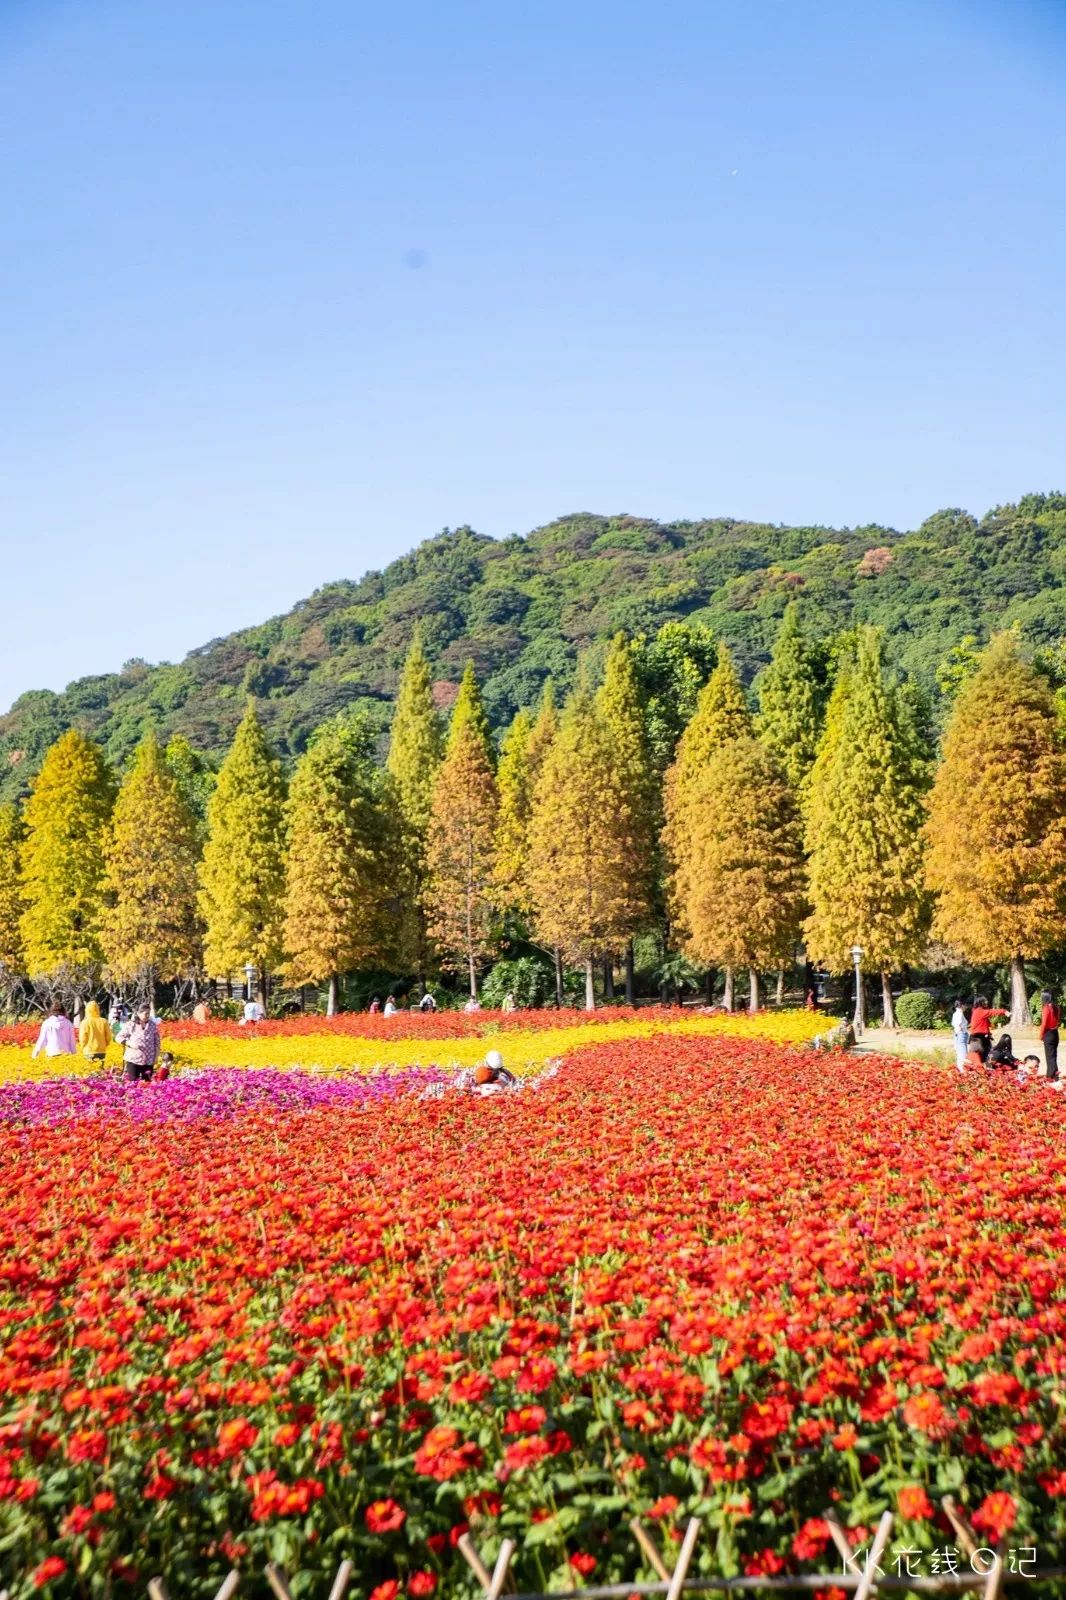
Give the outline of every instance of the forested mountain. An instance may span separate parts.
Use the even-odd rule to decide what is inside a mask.
[[[630,516],[568,515],[523,537],[495,540],[465,528],[445,531],[379,572],[323,586],[284,615],[195,648],[179,665],[128,662],[120,672],[79,679],[61,693],[29,691],[0,720],[1,794],[19,793],[50,743],[71,725],[93,735],[121,765],[150,725],[212,754],[227,747],[250,693],[280,750],[297,755],[314,726],[345,706],[362,705],[383,729],[414,626],[420,624],[442,703],[448,703],[468,658],[474,659],[491,719],[499,726],[521,705],[532,705],[549,674],[566,690],[581,651],[601,650],[613,631],[650,632],[676,618],[703,623],[728,642],[747,681],[764,663],[787,601],[803,597],[806,629],[824,637],[861,620],[884,626],[894,658],[934,693],[937,666],[960,639],[1017,622],[1028,641],[1047,647],[1066,633],[1066,495],[1033,495],[977,519],[960,510],[939,511],[911,533],[874,526],[852,529],[772,526],[725,519],[665,524]]]

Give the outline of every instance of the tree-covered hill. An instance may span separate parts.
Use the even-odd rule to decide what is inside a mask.
[[[379,572],[323,586],[284,615],[196,648],[178,665],[128,662],[120,672],[79,679],[62,692],[25,692],[0,722],[1,794],[22,790],[50,742],[72,725],[101,740],[116,763],[123,763],[147,727],[185,735],[193,745],[211,754],[227,747],[250,693],[282,752],[297,755],[314,727],[342,707],[361,705],[384,728],[411,633],[418,623],[445,703],[468,657],[474,660],[495,724],[535,701],[546,676],[568,687],[580,652],[601,649],[613,631],[652,632],[670,619],[704,623],[729,643],[747,680],[764,664],[787,601],[802,596],[807,629],[826,636],[861,620],[884,626],[897,661],[932,691],[938,665],[961,638],[1017,622],[1027,640],[1046,647],[1066,634],[1066,495],[1033,495],[977,519],[960,510],[939,511],[911,533],[874,526],[852,529],[772,526],[725,519],[665,524],[630,516],[570,515],[521,537],[494,540],[466,528],[445,531]]]

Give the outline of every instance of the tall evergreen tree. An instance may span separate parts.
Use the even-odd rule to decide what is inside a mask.
[[[884,1026],[894,1026],[891,972],[920,953],[928,925],[929,906],[923,878],[923,836],[928,765],[914,729],[907,698],[885,670],[879,634],[872,628],[859,629],[854,656],[831,700],[823,741],[810,775],[807,793],[806,826],[812,909],[805,926],[809,957],[838,973],[851,968],[853,946],[862,946],[866,966],[881,973]]]
[[[24,816],[26,832],[22,850],[22,878],[26,907],[20,923],[28,974],[46,973],[65,965],[83,967],[101,959],[99,931],[104,871],[104,840],[114,798],[113,782],[101,750],[73,728],[52,744],[32,785]]]
[[[487,722],[472,663],[466,668],[452,716],[447,749],[434,788],[427,843],[429,933],[439,947],[445,964],[457,972],[467,970],[471,997],[476,997],[478,967],[494,949],[495,840],[498,817],[498,794]]]
[[[558,732],[559,719],[555,701],[554,685],[550,677],[544,684],[541,701],[531,727],[527,747],[526,758],[531,789],[535,789],[548,751]]]
[[[718,662],[698,698],[695,711],[679,739],[674,762],[667,772],[664,785],[665,822],[662,835],[668,862],[668,902],[676,936],[682,943],[689,933],[684,920],[684,909],[692,897],[687,874],[692,855],[691,830],[691,801],[712,754],[724,744],[753,734],[753,722],[744,691],[727,646],[719,645]],[[733,968],[726,967],[726,1006],[731,1009],[733,1001]]]
[[[373,761],[373,736],[364,723],[340,716],[320,727],[297,764],[289,792],[284,938],[289,978],[298,983],[329,981],[329,1015],[337,1010],[339,976],[377,961],[389,947],[390,884],[394,874],[395,846],[386,799],[384,777]]]
[[[769,664],[758,680],[760,711],[758,722],[759,736],[776,759],[792,787],[798,791],[811,768],[817,751],[824,707],[816,657],[802,629],[799,604],[792,602],[786,607]]]
[[[207,809],[207,836],[199,872],[199,909],[205,925],[204,961],[209,975],[229,975],[250,963],[258,970],[260,998],[265,1001],[265,974],[276,969],[282,959],[285,886],[285,782],[281,766],[266,737],[251,700],[218,775]]]
[[[603,680],[596,697],[596,710],[611,745],[620,800],[614,827],[623,839],[623,890],[632,910],[632,924],[624,930],[626,941],[626,1000],[633,1004],[632,938],[651,918],[656,877],[658,837],[658,794],[649,745],[645,713],[632,647],[623,632],[615,635],[608,650]]]
[[[0,805],[0,968],[5,968],[8,975],[25,975],[25,953],[21,928],[21,919],[26,909],[21,877],[20,856],[24,833],[21,815],[16,805]]]
[[[640,637],[634,644],[635,662],[645,704],[649,747],[656,772],[661,776],[674,758],[679,737],[694,715],[699,696],[717,661],[717,650],[711,630],[702,625],[684,621],[671,621],[664,624],[652,638]]]
[[[927,827],[929,884],[937,897],[933,930],[969,961],[1010,963],[1012,1024],[1028,1021],[1024,962],[1062,944],[1063,919],[1066,914],[1066,764],[1057,727],[1054,696],[1048,683],[1022,658],[1015,635],[1001,633],[985,649],[976,671],[961,687],[945,734],[941,764],[934,781]]]
[[[154,732],[142,741],[119,791],[106,844],[105,907],[101,921],[101,944],[108,967],[118,981],[141,980],[151,998],[156,981],[177,979],[191,973],[199,963],[201,931],[196,907],[197,826]]]
[[[416,630],[404,667],[394,713],[386,766],[402,838],[399,860],[400,917],[397,940],[402,958],[424,975],[430,956],[427,934],[426,895],[427,891],[426,850],[434,786],[444,752],[441,722],[433,699],[431,670],[422,645],[420,633]]]
[[[538,780],[529,832],[529,882],[538,934],[549,945],[559,947],[569,959],[584,962],[586,973],[586,1006],[594,1009],[593,959],[617,947],[633,923],[635,908],[626,871],[626,836],[614,826],[623,800],[621,782],[616,774],[610,737],[591,693],[582,685],[570,699]]]
[[[686,880],[688,898],[684,909],[688,953],[707,966],[747,967],[750,974],[750,1010],[758,1009],[758,969],[783,963],[791,954],[805,909],[806,877],[801,819],[795,794],[773,756],[753,737],[743,736],[717,748],[697,781],[691,819],[691,855]]]
[[[207,834],[207,807],[216,782],[215,771],[203,755],[195,749],[183,735],[178,734],[170,738],[165,749],[166,762],[176,780],[184,802],[195,819],[201,846]]]
[[[529,745],[533,724],[528,712],[520,710],[513,719],[502,742],[497,775],[499,806],[495,845],[494,873],[499,907],[525,916],[530,910],[526,882],[529,824],[532,805],[532,790],[529,768]]]

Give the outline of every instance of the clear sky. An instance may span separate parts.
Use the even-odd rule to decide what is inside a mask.
[[[276,613],[323,582],[378,567],[447,524],[503,536],[575,510],[911,526],[946,504],[982,511],[1027,491],[1066,487],[1066,98],[1066,6],[1027,0],[589,0],[391,0],[4,0],[0,7],[0,481],[2,488],[0,708],[23,690],[119,667],[130,656],[175,659],[211,637]]]

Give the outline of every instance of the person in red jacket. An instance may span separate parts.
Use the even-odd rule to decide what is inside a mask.
[[[984,996],[977,996],[974,1002],[969,1022],[969,1048],[972,1053],[975,1049],[979,1054],[983,1063],[987,1061],[991,1046],[992,1020],[994,1016],[1003,1016],[1007,1014],[1001,1008],[993,1010]]]
[[[1042,1011],[1039,1036],[1043,1043],[1046,1067],[1046,1078],[1048,1082],[1057,1081],[1059,1075],[1057,1057],[1061,1012],[1051,993],[1045,990],[1041,995]]]

